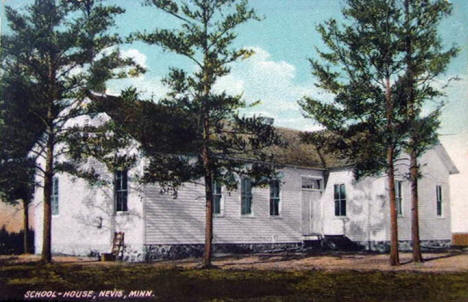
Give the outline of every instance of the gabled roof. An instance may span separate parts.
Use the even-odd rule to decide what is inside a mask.
[[[345,167],[350,165],[348,161],[339,158],[336,154],[323,150],[323,146],[304,143],[301,139],[301,131],[287,128],[277,127],[278,134],[289,144],[285,147],[274,147],[272,150],[278,163],[285,165],[291,165],[295,166],[320,169],[329,169]]]
[[[161,152],[178,153],[190,154],[194,147],[189,145],[190,139],[195,134],[185,132],[183,122],[188,119],[178,113],[152,102],[146,101],[128,102],[122,101],[120,97],[116,96],[92,93],[88,97],[98,103],[100,110],[104,111],[115,121],[119,123],[124,123],[126,131],[141,143],[145,145],[150,144],[156,140],[157,142],[157,150]],[[283,165],[319,169],[328,169],[349,166],[345,161],[341,160],[335,155],[322,150],[322,146],[303,143],[301,139],[301,131],[286,128],[276,127],[278,133],[281,137],[287,143],[287,147],[271,147],[269,151],[275,155],[275,159],[278,164]],[[169,135],[175,135],[181,137],[171,139],[171,143],[164,140]],[[174,144],[178,146],[177,151],[169,146],[164,147],[165,144],[168,145]],[[176,118],[180,120],[180,124],[171,126]],[[163,132],[161,136],[158,132]],[[179,148],[183,146],[186,148]]]
[[[88,97],[102,105],[108,115],[117,122],[126,124],[126,130],[136,139],[144,144],[152,144],[156,141],[157,144],[156,149],[161,152],[190,154],[194,147],[189,144],[190,139],[195,133],[186,133],[183,123],[191,120],[186,116],[181,115],[177,112],[168,109],[155,103],[144,101],[140,101],[133,103],[127,103],[120,101],[120,97],[116,96],[92,94]],[[278,133],[287,144],[287,147],[271,147],[270,150],[275,156],[275,160],[282,165],[319,169],[324,170],[348,167],[352,166],[352,162],[344,159],[338,155],[324,150],[325,148],[319,144],[312,144],[304,143],[301,138],[301,131],[280,127],[276,127]],[[434,145],[434,149],[448,170],[450,174],[455,174],[460,173],[453,163],[442,144]],[[169,122],[177,119],[181,122],[169,127]],[[171,139],[171,142],[164,141],[170,134],[178,136]],[[170,147],[171,143],[178,146],[176,150]]]
[[[442,144],[437,144],[433,148],[441,159],[443,163],[446,167],[449,172],[449,174],[458,174],[459,172],[459,170],[458,170],[445,149]]]

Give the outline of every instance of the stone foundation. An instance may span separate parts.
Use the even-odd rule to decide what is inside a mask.
[[[122,260],[128,262],[141,262],[145,261],[145,250],[140,247],[142,246],[137,247],[127,246],[125,246],[123,251],[123,255]]]
[[[148,261],[167,259],[179,259],[191,257],[202,257],[204,249],[204,244],[177,244],[173,245],[167,244],[151,244],[149,245],[145,245],[145,260]],[[249,243],[227,244],[213,244],[213,253],[226,254],[243,254],[264,252],[285,251],[291,249],[297,249],[302,247],[302,242],[296,242],[294,243]]]
[[[204,250],[204,244],[150,244],[144,246],[143,251],[126,247],[124,254],[123,261],[138,262],[144,261],[149,262],[157,260],[172,260],[193,257],[202,257]],[[249,254],[265,252],[269,252],[300,251],[303,247],[303,242],[295,242],[291,243],[253,243],[213,244],[213,254]],[[430,252],[450,248],[451,244],[451,240],[421,240],[422,252]],[[385,253],[390,250],[390,241],[361,241],[355,243],[363,246],[365,250]],[[399,251],[411,251],[411,241],[407,240],[399,241]]]
[[[428,252],[442,249],[446,249],[451,247],[451,242],[450,238],[445,240],[421,240],[421,248],[423,252]],[[366,250],[371,251],[382,252],[382,253],[390,251],[390,241],[360,241],[359,244],[363,246]],[[399,242],[399,251],[407,252],[412,251],[412,240],[403,240]]]

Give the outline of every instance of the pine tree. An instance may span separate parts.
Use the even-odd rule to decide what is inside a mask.
[[[350,158],[355,166],[355,174],[357,178],[369,175],[375,175],[385,171],[387,176],[388,198],[390,205],[390,222],[391,236],[390,265],[399,265],[397,216],[395,194],[395,171],[394,162],[400,152],[406,134],[401,99],[394,97],[399,85],[399,75],[405,64],[401,54],[402,43],[399,29],[403,15],[397,4],[397,0],[348,0],[342,12],[345,19],[341,27],[332,19],[318,26],[317,29],[329,51],[327,52],[317,50],[322,61],[310,60],[313,74],[318,80],[317,86],[333,94],[334,98],[331,102],[305,97],[299,101],[306,117],[310,117],[333,133],[333,146],[341,151],[343,157]]]
[[[43,126],[36,116],[24,110],[29,104],[31,96],[27,94],[28,90],[26,89],[27,83],[19,74],[16,65],[13,69],[3,70],[0,79],[0,181],[0,199],[4,202],[16,205],[20,200],[23,208],[23,245],[24,253],[30,252],[29,241],[29,206],[33,196],[35,183],[34,179],[35,171],[34,167],[35,163],[34,159],[30,156],[29,152],[36,141],[43,131]]]
[[[230,96],[226,92],[216,93],[213,88],[217,80],[230,72],[230,64],[253,55],[253,51],[246,49],[233,49],[232,44],[236,37],[235,29],[240,25],[250,20],[259,20],[254,11],[248,7],[247,1],[224,0],[204,1],[200,0],[188,1],[152,0],[144,3],[155,7],[172,16],[180,23],[180,29],[158,29],[150,33],[139,33],[134,35],[134,39],[140,39],[149,44],[155,44],[166,50],[180,55],[191,61],[199,69],[191,75],[182,69],[172,68],[164,83],[172,89],[161,103],[191,115],[194,124],[186,124],[194,133],[193,137],[186,142],[188,152],[171,154],[156,152],[147,152],[150,156],[151,161],[145,173],[145,181],[150,182],[157,182],[167,185],[187,181],[204,180],[206,203],[205,245],[203,267],[211,267],[213,229],[213,182],[223,183],[229,188],[236,188],[238,176],[247,175],[254,179],[254,183],[259,183],[274,175],[275,167],[272,156],[264,148],[281,143],[272,126],[261,117],[252,117],[248,118],[240,116],[239,111],[247,106],[240,95]]]
[[[2,63],[4,70],[14,65],[18,66],[20,75],[27,80],[27,92],[32,98],[30,106],[24,109],[40,119],[44,133],[35,142],[35,147],[30,151],[41,159],[36,166],[38,176],[42,179],[44,212],[42,261],[46,263],[51,262],[51,204],[52,180],[55,173],[63,171],[70,172],[74,167],[65,161],[70,146],[66,144],[66,139],[77,129],[68,125],[87,113],[86,96],[89,90],[104,91],[106,80],[124,77],[130,74],[135,75],[144,70],[130,59],[121,57],[118,48],[121,41],[118,35],[109,33],[109,29],[114,25],[114,17],[125,12],[120,8],[112,5],[107,6],[96,0],[35,0],[33,4],[26,7],[24,14],[7,7],[6,14],[11,33],[2,37],[3,58]]]
[[[418,262],[423,262],[421,251],[419,234],[418,189],[418,178],[420,177],[418,159],[423,153],[437,142],[437,130],[439,126],[439,115],[443,103],[439,102],[438,108],[430,114],[422,116],[422,108],[428,100],[435,100],[444,95],[442,90],[437,88],[433,85],[434,79],[445,71],[449,62],[456,54],[458,50],[454,47],[444,51],[437,30],[440,20],[450,14],[452,5],[448,1],[442,0],[404,0],[403,7],[405,17],[402,29],[402,38],[405,42],[404,50],[405,56],[405,72],[401,82],[400,96],[407,105],[406,116],[408,121],[409,137],[406,148],[410,158],[411,207],[412,231],[413,261]]]

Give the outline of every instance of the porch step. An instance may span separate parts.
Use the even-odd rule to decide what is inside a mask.
[[[303,248],[309,248],[318,249],[322,249],[322,247],[323,235],[318,233],[309,233],[311,234],[307,234],[303,235]]]
[[[309,234],[303,235],[303,241],[310,241],[321,240],[323,239],[323,235],[321,234],[316,233],[313,233]]]
[[[303,248],[309,249],[309,248],[321,250],[326,250],[349,251],[358,251],[363,249],[362,246],[354,242],[344,235],[325,235],[319,234],[313,233],[315,234],[309,234],[303,235]]]
[[[324,235],[324,237],[322,241],[322,246],[325,248],[333,250],[348,251],[358,251],[363,249],[364,248],[360,245],[354,242],[347,237],[343,235]]]

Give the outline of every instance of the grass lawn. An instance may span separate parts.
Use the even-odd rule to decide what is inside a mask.
[[[0,298],[5,300],[12,299],[22,299],[27,291],[38,290],[54,291],[63,293],[72,290],[95,291],[96,300],[112,300],[98,297],[100,290],[122,290],[125,296],[134,290],[152,290],[154,295],[151,299],[126,299],[132,301],[318,301],[468,301],[468,272],[451,273],[391,272],[370,271],[372,272],[340,271],[327,272],[316,270],[292,271],[211,269],[205,270],[165,266],[157,266],[150,264],[128,264],[124,263],[110,264],[90,263],[86,264],[66,263],[56,263],[48,265],[42,265],[35,262],[23,263],[15,263],[4,261],[0,267]]]

